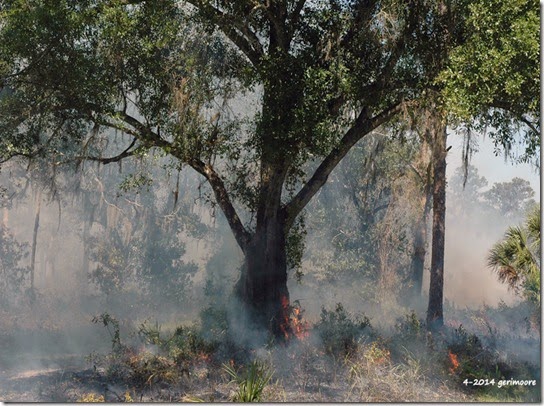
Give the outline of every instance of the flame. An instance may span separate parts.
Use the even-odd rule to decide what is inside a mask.
[[[295,337],[298,339],[303,340],[309,336],[309,323],[303,319],[303,311],[297,301],[294,306],[291,306],[287,297],[283,295],[281,297],[282,319],[282,323],[280,324],[280,328],[286,340]]]
[[[309,323],[303,319],[302,315],[303,311],[299,306],[295,306],[297,307],[293,307],[292,328],[295,336],[299,339],[303,340],[309,336]]]
[[[201,362],[206,362],[206,363],[211,361],[211,355],[204,352],[200,352],[197,356],[196,359]]]
[[[289,300],[285,295],[281,295],[280,299],[281,303],[281,315],[282,321],[280,325],[280,328],[286,340],[290,338],[291,329],[289,316],[290,310]]]
[[[459,367],[459,363],[457,355],[448,350],[448,353],[449,359],[452,365],[449,369],[452,374],[454,374],[458,368]]]

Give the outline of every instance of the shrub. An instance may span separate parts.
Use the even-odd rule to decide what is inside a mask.
[[[214,306],[210,306],[200,311],[201,329],[204,336],[212,338],[216,340],[222,341],[228,337],[228,327],[229,327],[226,310]]]
[[[102,313],[101,315],[93,317],[92,322],[96,324],[102,323],[107,330],[111,338],[112,346],[112,353],[119,353],[126,348],[121,342],[120,335],[120,326],[118,320],[114,317],[107,313]]]
[[[484,345],[478,336],[468,333],[462,325],[452,331],[447,344],[448,353],[447,364],[451,374],[458,377],[460,383],[472,381],[484,378],[490,381],[495,380],[495,385],[482,386],[462,385],[464,389],[490,394],[495,393],[502,399],[509,398],[521,400],[534,401],[539,395],[539,389],[535,387],[511,386],[498,387],[498,381],[514,377],[519,380],[528,380],[535,379],[539,368],[531,368],[527,363],[517,362],[513,359],[507,360],[501,358],[498,352]]]
[[[370,320],[365,316],[353,318],[344,308],[341,303],[337,303],[335,311],[329,311],[322,307],[321,317],[320,321],[316,324],[315,328],[322,340],[326,353],[337,356],[344,356],[352,354],[357,348],[357,344],[362,335],[371,332]]]
[[[403,318],[398,318],[395,327],[402,339],[414,339],[419,338],[422,336],[425,329],[425,325],[423,321],[419,319],[414,311],[412,311]]]
[[[173,334],[168,338],[161,338],[160,327],[157,323],[153,328],[144,323],[139,328],[138,334],[145,343],[157,346],[161,354],[169,357],[177,363],[198,359],[203,357],[207,357],[213,353],[216,347],[215,342],[208,341],[204,338],[199,329],[193,326],[189,327],[181,326],[177,327]]]
[[[96,364],[103,364],[106,368],[106,375],[111,379],[117,379],[128,382],[133,385],[141,388],[158,383],[175,383],[183,373],[189,374],[187,362],[196,361],[208,356],[212,350],[210,346],[199,334],[195,328],[178,327],[170,337],[164,338],[161,334],[159,323],[152,325],[142,324],[138,331],[138,335],[143,342],[155,346],[157,351],[139,351],[132,347],[122,344],[119,329],[119,321],[106,313],[94,318],[93,322],[103,324],[108,330],[112,340],[112,352],[104,357],[93,355],[88,358]]]
[[[387,364],[390,360],[390,356],[391,354],[389,350],[382,341],[375,341],[364,351],[364,357],[369,364],[380,365]]]
[[[129,379],[132,384],[138,387],[150,386],[157,383],[163,382],[174,383],[179,377],[179,370],[174,362],[165,357],[152,354],[148,352],[145,352],[129,357],[127,361],[127,366],[129,369]]]

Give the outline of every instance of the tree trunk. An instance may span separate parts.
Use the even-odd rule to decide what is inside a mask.
[[[426,216],[424,214],[417,225],[415,232],[413,247],[414,251],[411,262],[412,276],[412,296],[415,300],[421,296],[423,281],[424,266],[425,262],[427,238],[426,225]]]
[[[416,221],[413,231],[412,257],[411,261],[410,272],[411,281],[409,302],[418,304],[422,293],[423,278],[428,242],[428,222],[431,209],[432,195],[432,147],[433,143],[431,129],[428,125],[424,132],[420,133],[420,145],[418,157],[415,164],[412,168],[416,176],[415,182],[418,186],[416,189],[418,193],[418,205],[416,208],[419,216]]]
[[[428,238],[427,227],[429,216],[431,209],[432,195],[430,179],[428,179],[424,187],[424,200],[420,218],[417,223],[414,231],[413,254],[411,263],[412,277],[412,298],[421,298],[423,279],[425,260],[427,250]]]
[[[83,248],[83,256],[82,271],[78,274],[80,286],[86,286],[88,279],[90,275],[90,248],[89,243],[91,235],[91,230],[94,220],[96,210],[97,206],[92,203],[88,195],[85,192],[83,195],[83,213],[84,219],[82,240]]]
[[[237,295],[246,306],[252,323],[258,328],[264,328],[271,332],[276,338],[284,339],[289,338],[291,333],[289,327],[289,293],[287,287],[287,263],[285,229],[282,220],[277,218],[267,219],[266,225],[254,234],[246,253],[241,275],[236,288]]]
[[[432,237],[432,247],[430,281],[429,296],[429,301],[427,313],[427,325],[430,330],[439,330],[443,325],[443,303],[444,269],[445,233],[446,189],[446,143],[447,137],[445,121],[438,116],[433,118],[437,121],[433,126],[434,136],[434,140],[432,148],[433,154],[432,158],[433,164],[433,214]]]
[[[256,227],[245,250],[245,261],[237,288],[237,294],[246,307],[251,322],[256,326],[267,330],[278,339],[288,339],[291,333],[289,326],[289,295],[287,287],[287,261],[286,238],[288,230],[285,220],[285,214],[281,207],[281,194],[287,171],[278,158],[275,151],[264,151],[261,169],[261,187],[256,217]]]

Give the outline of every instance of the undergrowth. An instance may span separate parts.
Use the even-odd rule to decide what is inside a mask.
[[[334,311],[330,311],[322,308],[320,321],[316,324],[314,329],[321,338],[324,349],[327,354],[337,356],[348,356],[356,351],[359,341],[364,337],[372,337],[372,329],[370,319],[364,315],[353,317],[350,313],[346,311],[341,303],[338,303]]]
[[[112,346],[109,355],[94,358],[95,366],[100,366],[108,378],[140,391],[169,387],[184,388],[180,400],[203,401],[229,400],[238,402],[291,400],[287,392],[295,390],[305,401],[355,401],[364,402],[419,401],[510,400],[527,402],[540,400],[539,364],[518,360],[509,352],[500,349],[501,336],[495,329],[488,329],[487,335],[471,333],[461,325],[454,327],[448,324],[439,332],[429,332],[423,320],[413,311],[398,319],[392,330],[376,330],[366,316],[353,316],[339,303],[334,310],[322,309],[321,318],[313,327],[303,341],[294,340],[286,346],[241,347],[229,339],[229,325],[224,311],[212,308],[204,310],[201,324],[179,326],[170,331],[162,331],[160,324],[141,323],[134,335],[140,345],[128,345],[121,336],[119,322],[112,316],[104,314],[94,319],[95,323],[101,323],[108,329]],[[498,382],[509,379],[537,380],[536,386],[504,385],[498,388]],[[316,394],[328,393],[332,388],[343,388],[341,397],[320,398]],[[494,381],[495,385],[468,385],[464,382],[482,380]],[[216,389],[209,393],[195,392],[195,389],[206,385]],[[227,388],[219,397],[217,388]]]

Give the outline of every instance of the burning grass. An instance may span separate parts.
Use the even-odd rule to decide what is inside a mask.
[[[451,352],[451,350],[448,351],[448,356],[451,363],[451,367],[449,369],[451,374],[455,374],[460,365],[458,359],[457,355]]]

